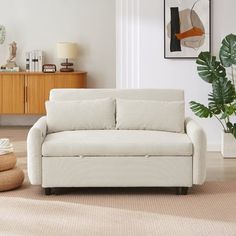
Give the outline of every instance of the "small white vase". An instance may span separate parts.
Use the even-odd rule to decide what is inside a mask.
[[[236,140],[232,134],[230,133],[225,133],[223,130],[222,132],[221,148],[221,152],[224,158],[236,158]]]

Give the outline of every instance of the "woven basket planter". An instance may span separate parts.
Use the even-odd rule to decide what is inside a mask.
[[[24,180],[24,173],[21,169],[17,168],[15,168],[13,169],[1,172],[0,173],[0,192],[2,191],[6,191],[10,190],[15,189],[21,186]]]
[[[8,154],[0,156],[0,172],[3,171],[9,170],[15,167],[16,163],[16,161],[17,161],[15,156],[14,153],[9,153],[11,154]]]

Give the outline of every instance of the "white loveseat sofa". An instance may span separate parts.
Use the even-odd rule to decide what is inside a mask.
[[[202,129],[190,118],[185,119],[184,112],[184,92],[180,90],[143,89],[129,90],[105,89],[53,89],[50,94],[50,99],[46,104],[47,116],[40,118],[30,130],[27,139],[28,173],[31,184],[40,185],[45,189],[45,194],[51,194],[51,189],[61,187],[124,187],[153,186],[176,187],[177,194],[187,194],[188,188],[194,185],[200,185],[204,183],[206,174],[206,138]]]

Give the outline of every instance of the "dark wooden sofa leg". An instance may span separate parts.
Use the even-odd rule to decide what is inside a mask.
[[[45,194],[46,195],[51,195],[52,193],[52,189],[50,188],[44,188]]]
[[[176,195],[187,195],[188,193],[188,187],[176,187]]]
[[[182,187],[182,195],[187,195],[188,193],[188,189],[190,188],[186,187]]]
[[[181,195],[182,190],[181,187],[176,187],[176,195]]]

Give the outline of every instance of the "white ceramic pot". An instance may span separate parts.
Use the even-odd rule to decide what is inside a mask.
[[[221,148],[221,152],[224,158],[236,158],[236,140],[232,134],[230,133],[225,133],[223,130],[222,132]]]

